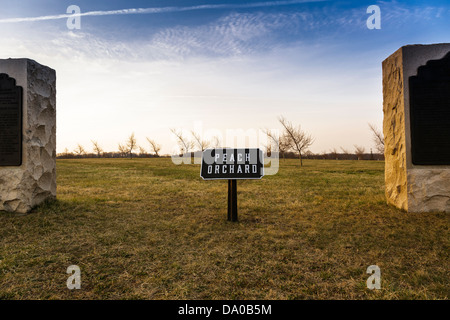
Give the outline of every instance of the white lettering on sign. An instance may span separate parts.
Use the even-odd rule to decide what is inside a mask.
[[[201,177],[206,180],[213,179],[261,179],[264,175],[264,154],[260,149],[254,148],[243,148],[239,149],[221,148],[209,149],[203,151],[202,158]]]
[[[228,154],[224,152],[223,154],[219,153],[216,153],[214,157],[214,162],[217,163],[229,163],[227,164],[233,163],[236,161],[234,153],[232,153]],[[237,161],[240,162],[251,162],[252,158],[250,153],[245,153],[239,152],[241,153],[237,153]]]

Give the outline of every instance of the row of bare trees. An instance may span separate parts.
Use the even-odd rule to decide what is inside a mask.
[[[204,140],[201,135],[191,130],[192,139],[184,134],[182,130],[170,129],[175,136],[180,147],[182,153],[187,153],[192,152],[194,148],[198,147],[202,152],[209,147],[220,147],[220,137],[215,136],[210,140]],[[121,157],[126,157],[133,158],[134,151],[139,150],[140,155],[148,153],[145,148],[138,144],[134,132],[127,139],[126,143],[118,143],[118,150],[117,154]],[[84,147],[79,143],[72,153],[66,148],[64,152],[59,156],[69,156],[71,155],[79,157],[86,156],[88,153]],[[153,156],[160,157],[161,145],[154,140],[147,137],[146,139],[149,144],[151,152]],[[97,141],[92,140],[93,150],[94,154],[98,157],[103,157],[105,153],[104,150]]]
[[[314,138],[308,133],[302,130],[300,125],[295,125],[284,117],[280,116],[278,120],[282,127],[282,134],[277,134],[267,128],[262,131],[267,135],[269,143],[266,146],[266,151],[269,155],[276,150],[284,158],[289,154],[295,154],[299,159],[302,167],[305,153],[310,157],[313,155],[308,149],[314,142]],[[190,131],[190,136],[184,134],[182,130],[172,128],[170,131],[175,135],[182,154],[191,153],[196,148],[202,152],[207,148],[212,147],[216,148],[220,147],[221,141],[219,137],[215,136],[210,140],[206,140],[199,134],[194,131]],[[140,155],[149,155],[143,146],[138,145],[134,132],[127,139],[125,143],[118,143],[118,156],[133,158],[133,152],[138,149]],[[375,125],[369,123],[369,128],[372,133],[376,151],[380,154],[384,154],[384,139],[382,134]],[[150,148],[151,156],[160,157],[161,145],[152,139],[146,138]],[[66,149],[62,155],[84,156],[88,154],[82,145],[78,144],[72,154]],[[93,150],[94,154],[99,158],[105,155],[104,150],[97,141],[92,140]],[[335,147],[328,154],[334,159],[338,159],[338,154],[343,155],[350,155],[352,153],[340,146],[341,152],[340,154]],[[363,159],[366,151],[363,146],[354,145],[354,153],[360,161]],[[325,156],[325,151],[321,156]]]
[[[347,159],[351,159],[350,155],[356,155],[357,159],[360,160],[367,159],[367,155],[365,147],[357,145],[354,145],[354,151],[352,152],[345,148],[340,147],[340,152],[335,148],[331,149],[329,153],[324,152],[323,151],[321,155],[323,159],[327,158],[336,159],[340,158]],[[372,133],[372,137],[375,148],[376,154],[372,154],[372,149],[370,149],[369,159],[373,160],[376,159],[384,159],[384,139],[383,135],[379,129],[373,124],[369,123],[368,125],[370,130]]]
[[[221,141],[219,137],[215,136],[210,140],[206,140],[199,134],[194,131],[190,132],[192,138],[182,132],[182,130],[172,128],[169,130],[173,133],[177,140],[180,150],[182,154],[192,152],[196,148],[202,152],[208,148],[212,147],[216,148],[220,148]]]
[[[300,126],[296,126],[281,116],[278,119],[283,128],[283,133],[280,137],[268,129],[263,130],[267,136],[270,142],[266,147],[268,153],[271,153],[272,149],[277,150],[284,157],[289,152],[293,152],[298,155],[301,165],[303,165],[303,153],[311,146],[314,141],[313,137],[309,134],[302,130]],[[191,138],[187,135],[184,134],[182,130],[172,128],[171,131],[176,138],[181,152],[183,154],[192,152],[196,148],[202,152],[209,147],[220,147],[220,139],[216,136],[212,138],[212,141],[203,139],[198,133],[191,131]]]
[[[284,158],[290,152],[296,153],[300,160],[301,166],[302,164],[303,155],[306,153],[308,157],[315,158],[316,155],[312,154],[308,149],[314,141],[314,138],[309,134],[303,131],[300,126],[296,126],[282,116],[278,119],[283,128],[283,132],[280,136],[276,135],[270,130],[266,129],[264,131],[270,142],[266,147],[267,153],[271,153],[272,149],[278,150],[279,154]],[[375,149],[378,154],[374,156],[371,149],[369,159],[373,159],[383,157],[384,153],[384,137],[380,130],[373,124],[368,123],[369,128],[373,136],[373,141],[375,145]],[[365,146],[354,145],[354,154],[341,146],[340,148],[342,152],[340,154],[334,147],[329,154],[334,159],[338,159],[339,155],[345,159],[349,159],[352,154],[356,155],[357,159],[360,160],[367,158]],[[324,152],[320,156],[323,158],[328,158],[326,153]]]
[[[93,153],[97,158],[105,157],[108,153],[109,157],[113,157],[117,154],[121,157],[128,157],[133,158],[133,152],[138,149],[140,155],[148,155],[146,149],[140,145],[137,144],[137,140],[133,132],[127,139],[126,143],[118,143],[118,152],[105,152],[97,140],[91,140]],[[77,144],[77,147],[71,153],[66,147],[65,151],[58,156],[67,157],[73,156],[80,157],[84,157],[90,154],[86,150],[81,144]],[[155,157],[160,157],[161,145],[154,140],[146,137],[147,142],[149,143],[151,155]]]
[[[366,148],[362,146],[356,145],[354,145],[354,151],[352,152],[345,148],[341,146],[339,152],[336,148],[332,148],[328,153],[326,152],[322,152],[321,154],[323,158],[340,159],[351,159],[350,155],[355,155],[358,160],[362,160],[365,158],[366,154]]]

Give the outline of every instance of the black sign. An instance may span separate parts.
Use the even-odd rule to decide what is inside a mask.
[[[226,148],[221,148],[219,149],[208,149],[203,152],[201,170],[200,176],[205,180],[209,180],[226,179],[230,180],[241,179],[261,179],[264,175],[264,159],[262,151],[256,148],[249,149],[249,148],[236,149]]]
[[[15,79],[11,78],[6,74],[0,74],[0,166],[20,166],[22,163],[22,112],[23,92],[22,87],[16,86],[16,82]]]
[[[409,78],[410,104],[411,149],[412,157],[412,163],[415,165],[450,165],[450,51],[443,59],[428,61],[426,65],[418,68],[418,74]]]

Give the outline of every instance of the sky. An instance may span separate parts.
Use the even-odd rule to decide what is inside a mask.
[[[183,130],[187,136],[192,129],[207,139],[215,135],[223,137],[224,146],[234,146],[226,138],[230,132],[252,133],[264,128],[281,130],[277,117],[282,116],[312,135],[315,140],[309,151],[317,153],[343,148],[352,151],[355,145],[364,146],[368,152],[374,147],[368,122],[382,128],[382,61],[402,46],[410,44],[450,43],[450,1],[275,1],[175,0],[125,1],[46,0],[0,1],[0,59],[15,58],[30,58],[57,71],[57,152],[73,151],[79,143],[90,152],[94,139],[107,151],[114,151],[134,132],[140,147],[150,150],[146,138],[154,139],[162,145],[162,153],[171,154],[177,151],[177,143],[169,128]],[[371,4],[380,7],[380,29],[369,29],[366,22],[374,13],[366,11]],[[80,7],[79,28],[74,28],[73,11],[66,12],[71,4]],[[265,144],[264,138],[252,144]]]

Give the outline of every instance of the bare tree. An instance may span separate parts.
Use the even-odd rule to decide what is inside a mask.
[[[210,143],[209,141],[205,140],[203,140],[201,136],[197,133],[193,131],[191,131],[191,133],[194,139],[193,143],[197,145],[202,152],[209,147]]]
[[[78,156],[82,156],[86,154],[86,152],[84,148],[81,144],[78,144],[74,151],[74,153]]]
[[[119,143],[118,145],[118,149],[119,153],[121,156],[121,157],[125,157],[127,155],[128,151],[127,147]]]
[[[147,138],[146,138],[149,143],[151,147],[151,151],[153,151],[153,152],[157,158],[158,156],[159,158],[159,152],[161,149],[161,145],[157,144],[154,140]]]
[[[94,153],[96,153],[99,159],[102,156],[103,150],[100,146],[98,142],[96,141],[91,140],[91,141],[93,145],[93,149]]]
[[[279,142],[278,147],[279,151],[282,155],[283,159],[285,160],[286,153],[288,152],[291,147],[289,134],[285,133],[279,138]]]
[[[346,155],[350,154],[349,150],[341,146],[340,148],[342,152]]]
[[[298,152],[301,166],[303,165],[302,160],[302,152],[306,150],[310,146],[311,146],[314,141],[313,137],[302,130],[300,126],[295,127],[292,123],[288,121],[283,117],[279,117],[279,121],[282,125],[285,131],[285,134],[288,139],[290,148],[295,151]]]
[[[385,149],[384,142],[384,138],[382,133],[374,124],[368,123],[369,127],[373,135],[373,141],[375,145],[375,148],[379,153],[384,154],[384,147]]]
[[[358,159],[358,160],[362,160],[363,158],[364,152],[365,154],[365,148],[362,146],[354,145],[355,149],[355,155],[357,155]]]
[[[278,149],[278,153],[282,155],[284,160],[286,152],[288,152],[290,147],[289,137],[285,132],[283,135],[279,136],[274,133],[268,129],[264,129],[263,131],[267,136],[271,142],[270,141],[270,145],[274,145],[276,150],[277,149]]]
[[[183,134],[181,130],[171,129],[170,128],[171,131],[176,137],[182,153],[189,153],[194,146],[194,143],[186,138]]]
[[[137,147],[137,141],[133,132],[129,137],[126,144],[127,152],[129,153],[130,157],[130,159],[132,159],[133,149],[134,151]]]
[[[63,154],[63,156],[67,156],[71,154],[70,153],[68,149],[69,148],[65,148]]]
[[[140,156],[148,154],[147,153],[147,152],[142,146],[138,146]]]
[[[264,151],[266,151],[266,155],[269,157],[271,156],[272,152],[272,145],[270,141],[268,144],[264,146],[266,150]]]

